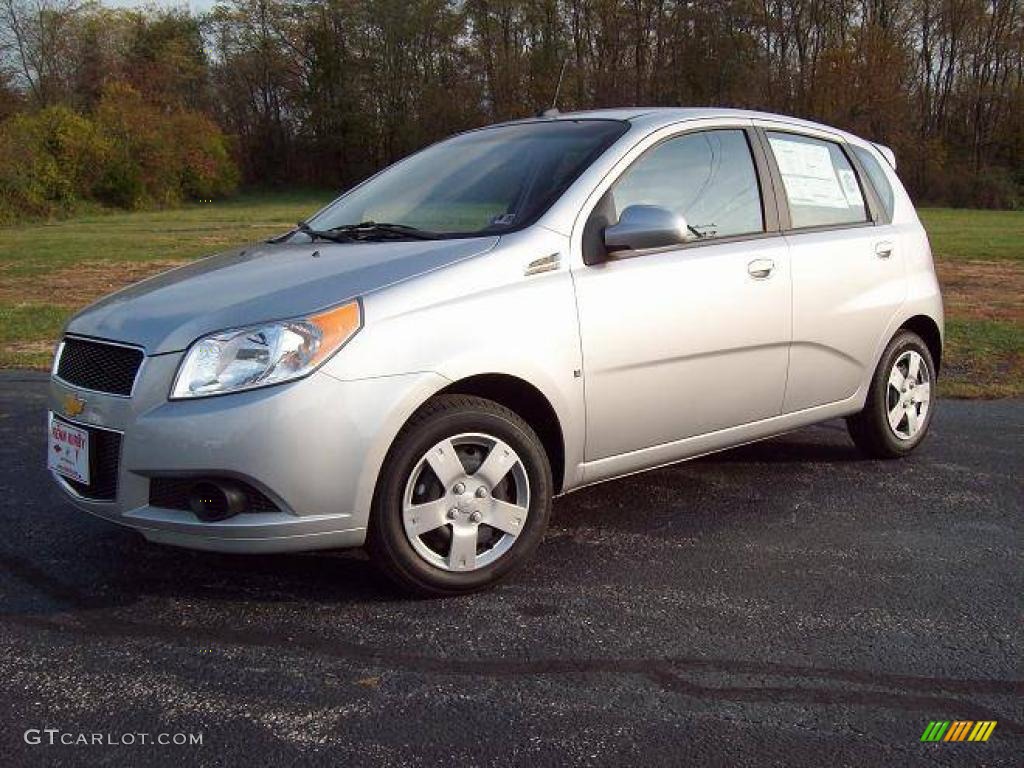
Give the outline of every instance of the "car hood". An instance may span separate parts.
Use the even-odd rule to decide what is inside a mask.
[[[182,350],[203,334],[265,321],[309,314],[492,249],[498,237],[453,240],[343,243],[262,244],[215,255],[150,278],[113,294],[85,308],[68,323],[67,332],[139,345],[150,355]]]

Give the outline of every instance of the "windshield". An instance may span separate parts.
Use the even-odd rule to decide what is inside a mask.
[[[627,130],[627,124],[621,121],[584,119],[547,121],[494,127],[462,134],[429,147],[388,168],[340,198],[308,223],[320,232],[368,222],[402,226],[450,236],[498,234],[525,226],[542,214],[591,162]]]

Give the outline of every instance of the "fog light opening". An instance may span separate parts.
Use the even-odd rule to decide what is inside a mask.
[[[217,481],[201,481],[192,486],[189,493],[189,505],[194,514],[201,520],[205,522],[213,522],[225,520],[245,511],[247,500],[245,493],[239,486],[231,482]]]

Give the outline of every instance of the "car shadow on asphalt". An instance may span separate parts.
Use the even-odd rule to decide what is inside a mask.
[[[695,460],[703,464],[755,463],[793,463],[810,464],[859,463],[873,460],[866,457],[849,441],[837,441],[833,436],[829,442],[820,439],[812,439],[815,430],[828,429],[828,424],[779,438],[753,443],[703,457]]]
[[[44,495],[56,526],[66,525],[71,535],[50,539],[44,558],[25,552],[0,552],[0,563],[6,572],[41,598],[4,606],[8,598],[0,598],[0,612],[9,615],[23,611],[48,613],[124,607],[143,600],[216,600],[228,603],[282,603],[331,604],[409,601],[375,569],[361,550],[325,551],[295,554],[249,555],[200,552],[149,543],[136,533],[87,516],[67,506],[56,490]],[[566,531],[581,526],[613,530],[643,531],[656,525],[660,537],[707,535],[716,526],[729,524],[730,514],[749,495],[757,502],[764,465],[787,464],[802,472],[821,464],[858,463],[865,461],[838,426],[832,423],[703,457],[692,464],[679,464],[595,486],[556,500],[552,516],[551,543]],[[728,493],[707,478],[721,467],[728,473]],[[721,498],[720,509],[690,503],[689,499]],[[638,495],[646,501],[636,505]]]

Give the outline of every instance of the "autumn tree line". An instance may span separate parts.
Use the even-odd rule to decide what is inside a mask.
[[[87,202],[131,208],[228,195],[240,184],[347,186],[421,146],[464,128],[531,115],[551,105],[561,79],[558,107],[564,110],[633,105],[714,105],[761,109],[807,117],[842,127],[895,148],[903,178],[918,202],[985,207],[1024,207],[1024,0],[227,0],[205,13],[154,9],[116,10],[82,0],[0,0],[0,221],[54,214]]]

